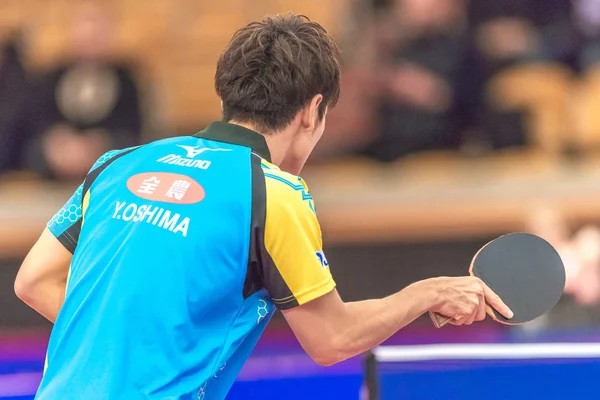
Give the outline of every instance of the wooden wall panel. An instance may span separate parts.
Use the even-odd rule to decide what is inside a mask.
[[[220,116],[220,105],[213,88],[213,77],[216,60],[236,29],[248,22],[266,15],[292,11],[305,14],[320,22],[333,31],[339,22],[336,18],[340,7],[348,0],[224,0],[216,1],[180,0],[176,1],[166,0],[103,0],[101,3],[113,20],[112,50],[114,54],[136,61],[148,81],[159,96],[155,101],[170,130],[183,129],[207,122]],[[68,54],[69,32],[79,0],[1,0],[3,5],[0,14],[0,26],[20,26],[26,34],[26,61],[33,69],[47,69]]]

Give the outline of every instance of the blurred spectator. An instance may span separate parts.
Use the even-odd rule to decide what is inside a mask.
[[[532,99],[535,95],[527,95],[527,92],[539,92],[538,80],[531,79],[531,70],[518,68],[528,64],[554,62],[574,67],[578,46],[578,41],[571,22],[571,0],[499,0],[495,1],[471,0],[469,10],[470,27],[477,55],[473,60],[473,73],[484,86],[476,99],[477,109],[477,126],[483,135],[479,138],[486,141],[489,147],[496,148],[524,145],[528,141],[526,128],[532,125],[525,120],[535,111],[531,110],[539,100],[526,100],[526,105],[521,103],[523,98]],[[517,79],[521,94],[508,95],[516,100],[498,98],[510,89],[500,90],[500,95],[493,90],[494,79],[502,77],[518,77],[520,73],[523,79]],[[543,69],[535,71],[533,76],[548,72]],[[554,75],[549,73],[548,80],[554,79]],[[557,104],[565,99],[557,99]],[[508,78],[508,82],[516,80]]]
[[[70,39],[70,60],[42,78],[31,91],[14,127],[12,133],[19,143],[21,163],[25,168],[33,171],[42,177],[63,180],[79,180],[83,178],[95,160],[110,148],[121,148],[139,144],[142,123],[138,96],[139,92],[131,70],[125,64],[109,59],[110,36],[112,27],[110,18],[98,4],[84,3],[76,11]]]
[[[581,43],[581,48],[578,53],[577,65],[580,70],[585,70],[596,65],[600,62],[600,1],[596,0],[573,0],[573,6],[572,19],[575,30],[578,35],[579,43]]]
[[[555,308],[545,315],[523,327],[525,330],[534,331],[550,328],[574,328],[600,325],[600,229],[595,226],[584,226],[572,234],[561,215],[553,209],[543,208],[534,213],[531,222],[531,231],[546,239],[557,249],[564,263],[566,272],[566,282],[563,296]]]
[[[379,135],[366,153],[382,161],[391,161],[408,153],[429,149],[457,146],[458,133],[462,128],[460,119],[451,117],[460,114],[466,88],[465,83],[472,87],[474,82],[465,82],[467,61],[470,47],[466,26],[466,5],[464,0],[396,0],[391,3],[391,9],[383,12],[383,17],[376,21],[374,45],[377,51],[374,74],[374,85],[380,94],[379,105]]]
[[[580,78],[574,88],[572,95],[572,101],[570,101],[572,122],[569,136],[573,149],[581,153],[588,153],[599,148],[600,142],[600,115],[598,111],[600,104],[600,0],[573,0],[573,6],[572,19],[575,32],[579,42],[577,56],[574,62],[575,68],[580,74]]]
[[[15,117],[15,113],[19,106],[25,92],[27,83],[25,70],[22,64],[19,50],[19,39],[17,33],[10,34],[0,27],[0,171],[13,168],[15,167],[9,155],[14,149],[8,134],[8,129]]]
[[[578,49],[578,42],[571,20],[572,4],[570,0],[499,0],[492,2],[481,0],[471,0],[469,10],[470,21],[478,48],[488,66],[493,69],[523,61],[540,60],[554,60],[571,64]]]

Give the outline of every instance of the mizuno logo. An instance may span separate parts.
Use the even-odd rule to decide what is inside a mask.
[[[199,155],[207,151],[218,152],[228,152],[232,149],[216,148],[209,148],[197,146],[198,147],[182,145],[176,145],[186,150],[186,157],[176,154],[170,154],[158,159],[157,162],[185,167],[191,167],[206,170],[211,164],[210,160],[194,159]]]
[[[329,266],[329,264],[327,260],[323,251],[322,250],[317,252],[316,253],[317,257],[318,257],[321,264],[323,268],[328,268]]]
[[[206,151],[231,151],[231,149],[227,149],[215,148],[216,149],[201,147],[197,147],[182,145],[176,145],[186,150],[187,152],[187,157],[190,158],[194,158],[200,154]]]

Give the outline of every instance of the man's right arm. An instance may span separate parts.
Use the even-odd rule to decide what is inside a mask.
[[[282,311],[285,317],[306,352],[320,365],[331,365],[364,352],[380,344],[424,313],[431,310],[453,318],[450,323],[457,325],[467,324],[485,319],[486,313],[486,302],[508,317],[512,313],[491,290],[485,286],[481,280],[472,277],[452,278],[440,277],[417,282],[410,285],[401,291],[386,298],[344,303],[335,289],[326,295],[298,307]]]
[[[431,307],[431,300],[423,291],[419,290],[418,284],[414,284],[395,294],[382,299],[369,300],[344,303],[336,290],[306,304],[289,310],[283,310],[283,314],[305,351],[318,364],[328,366],[364,352],[381,343],[403,327],[409,324]]]
[[[270,169],[265,175],[267,201],[264,236],[264,251],[261,261],[263,283],[273,301],[283,313],[293,331],[308,354],[319,364],[330,365],[361,353],[378,345],[402,328],[427,311],[434,311],[454,319],[449,322],[456,325],[469,324],[476,320],[485,319],[487,303],[509,318],[507,308],[493,292],[478,279],[470,277],[448,278],[434,278],[414,283],[394,295],[381,299],[344,303],[336,290],[323,249],[320,230],[311,196],[303,181],[290,175]]]

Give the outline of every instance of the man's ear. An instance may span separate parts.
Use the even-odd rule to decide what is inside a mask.
[[[317,126],[319,122],[319,106],[323,100],[323,96],[321,94],[317,94],[312,98],[310,102],[304,109],[302,115],[302,128],[307,131],[311,132],[315,131]]]

